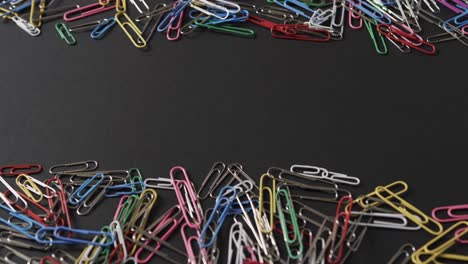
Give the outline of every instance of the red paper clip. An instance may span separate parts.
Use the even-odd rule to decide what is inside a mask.
[[[322,42],[328,42],[331,38],[331,34],[329,31],[311,28],[307,25],[303,24],[278,24],[271,27],[271,32],[272,36],[276,38],[287,39],[301,40],[305,41]]]
[[[378,24],[377,29],[383,35],[390,39],[410,47],[423,53],[429,55],[434,55],[436,52],[436,47],[432,44],[425,41],[418,35],[414,33],[412,34],[405,32],[393,25]],[[428,48],[424,48],[425,45]]]
[[[64,13],[63,18],[66,22],[69,22],[85,18],[96,14],[115,9],[115,5],[109,6],[104,6],[99,3],[96,3],[92,4],[77,8]]]
[[[46,256],[42,258],[39,263],[42,264],[60,264],[62,263],[58,260],[50,256]]]
[[[343,249],[345,245],[346,237],[348,231],[350,216],[350,211],[352,210],[353,198],[350,196],[344,196],[339,200],[336,211],[336,215],[334,221],[333,229],[332,230],[333,236],[331,244],[327,258],[327,263],[334,264],[340,263],[343,255]],[[338,230],[340,226],[340,221],[341,217],[343,220],[343,226],[341,227],[341,231],[338,243],[339,243],[338,252],[335,256],[334,254],[336,237],[338,237]],[[349,206],[348,210],[342,211],[343,204],[347,199],[350,206]]]
[[[17,176],[21,174],[28,174],[28,175],[40,173],[42,170],[42,166],[38,164],[22,164],[18,165],[9,165],[0,167],[0,176]]]

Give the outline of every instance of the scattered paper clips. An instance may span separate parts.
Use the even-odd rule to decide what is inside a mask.
[[[13,23],[33,37],[40,36],[43,25],[55,20],[56,30],[60,38],[69,45],[77,45],[77,37],[86,33],[94,40],[103,39],[117,25],[134,46],[141,49],[146,48],[155,36],[156,31],[162,34],[158,37],[173,41],[192,37],[205,31],[220,33],[247,38],[256,37],[256,30],[269,30],[272,38],[316,42],[338,41],[345,38],[345,28],[353,31],[365,29],[369,35],[369,47],[373,47],[377,54],[386,55],[392,45],[394,50],[404,53],[414,51],[429,55],[437,54],[436,44],[448,41],[457,41],[468,47],[468,2],[464,0],[277,0],[266,0],[262,3],[236,0],[176,0],[172,2],[157,0],[151,3],[144,0],[129,0],[131,5],[127,6],[127,0],[101,0],[85,5],[65,5],[55,0],[3,0],[0,4],[0,17]],[[424,30],[422,26],[423,22],[431,24],[436,30]],[[84,23],[78,21],[93,19]]]
[[[280,263],[343,264],[358,250],[369,230],[388,229],[413,232],[421,230],[434,237],[423,245],[404,244],[386,263],[440,263],[444,261],[468,261],[468,254],[456,250],[468,244],[468,217],[466,204],[443,206],[434,208],[431,215],[426,214],[404,198],[410,188],[405,182],[399,181],[376,187],[368,194],[355,196],[347,188],[359,186],[360,178],[313,165],[293,165],[288,169],[271,167],[259,177],[250,177],[241,164],[216,162],[207,173],[198,188],[188,170],[180,166],[173,167],[166,177],[145,178],[139,169],[100,170],[96,160],[53,165],[48,171],[49,175],[46,180],[38,180],[43,167],[37,163],[0,166],[0,212],[0,263],[80,264],[91,263],[119,264],[130,263],[165,263],[214,264],[218,263],[253,264]],[[116,209],[108,218],[108,224],[95,230],[79,228],[80,218],[92,214],[104,199],[115,199]],[[220,4],[219,10],[229,11],[234,7]],[[160,204],[166,204],[171,203],[168,210],[162,211]],[[16,186],[10,183],[4,177],[14,178]],[[74,255],[71,247],[82,250]],[[221,252],[225,253],[226,260],[220,260]],[[141,9],[146,7],[141,1]]]

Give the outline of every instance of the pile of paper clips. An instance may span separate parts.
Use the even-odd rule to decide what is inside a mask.
[[[19,27],[32,36],[39,36],[41,24],[54,20],[63,19],[54,25],[60,37],[70,45],[76,44],[75,32],[88,32],[92,39],[102,39],[117,23],[136,48],[145,48],[156,31],[164,33],[167,39],[172,41],[207,30],[245,37],[255,36],[255,31],[243,25],[252,23],[269,30],[274,38],[322,42],[342,39],[346,23],[353,30],[360,30],[364,24],[378,54],[388,54],[387,41],[406,54],[412,49],[428,54],[436,54],[435,43],[456,39],[468,47],[468,0],[268,0],[258,8],[255,3],[223,0],[179,0],[169,3],[156,1],[150,5],[143,0],[130,0],[134,10],[140,15],[131,17],[125,0],[104,0],[88,5],[58,5],[56,0],[3,0],[0,4],[0,16],[4,19],[11,20]],[[420,34],[423,30],[420,21],[426,21],[438,27],[443,32],[424,38]],[[85,23],[77,23],[77,21],[100,14],[101,18]],[[112,16],[105,14],[109,11],[114,12]]]
[[[435,208],[430,217],[400,197],[409,190],[407,184],[401,181],[378,187],[371,193],[355,197],[341,186],[356,186],[360,184],[359,178],[313,166],[293,165],[289,170],[273,167],[261,176],[258,184],[245,172],[240,164],[215,163],[197,190],[186,170],[179,166],[171,168],[168,178],[143,178],[138,169],[97,171],[98,164],[95,160],[52,166],[50,170],[51,178],[41,181],[31,175],[41,172],[41,165],[13,165],[0,168],[0,181],[6,189],[0,196],[3,201],[0,205],[3,214],[0,218],[0,263],[36,263],[47,264],[70,263],[149,263],[154,257],[159,259],[156,263],[226,263],[233,264],[290,263],[345,263],[349,256],[358,250],[369,228],[381,228],[413,231],[423,229],[435,237],[418,249],[406,243],[388,263],[438,263],[445,260],[468,261],[468,255],[458,254],[454,250],[468,243],[465,237],[468,233],[468,215],[462,213],[468,205],[450,206]],[[104,198],[120,198],[114,217],[102,215],[111,222],[98,231],[75,228],[73,209],[78,217],[88,215]],[[154,219],[149,219],[160,199],[174,201],[174,193],[177,203]],[[70,254],[66,247],[80,248],[81,244],[82,252],[78,257]],[[17,191],[2,177],[16,177]],[[186,249],[178,248],[173,241],[178,234]],[[332,215],[319,210],[322,205],[332,210]],[[455,222],[445,230],[441,223]],[[165,194],[158,199],[158,192]],[[40,252],[42,257],[33,257]],[[220,260],[223,253],[226,261]]]

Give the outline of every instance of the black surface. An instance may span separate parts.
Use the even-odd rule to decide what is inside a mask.
[[[78,34],[78,46],[70,47],[58,38],[51,24],[46,24],[40,37],[33,39],[10,23],[0,26],[2,58],[1,74],[2,102],[0,106],[0,160],[2,164],[37,162],[47,167],[61,162],[97,159],[104,169],[139,167],[146,177],[168,177],[168,170],[175,165],[182,165],[190,171],[192,180],[198,185],[214,161],[234,161],[242,163],[249,174],[256,178],[270,166],[288,167],[293,163],[314,164],[362,178],[362,185],[355,193],[365,193],[380,185],[401,179],[409,183],[410,191],[405,198],[428,214],[434,206],[466,203],[467,170],[466,155],[468,126],[467,122],[466,71],[467,48],[456,42],[441,44],[438,56],[430,57],[415,53],[403,55],[391,47],[391,54],[382,57],[375,54],[366,31],[354,32],[347,29],[344,41],[322,44],[279,40],[273,39],[262,28],[255,28],[259,34],[255,40],[205,32],[197,38],[171,42],[159,35],[153,39],[150,51],[141,51],[133,48],[118,27],[102,41],[90,40],[86,34]],[[371,230],[359,250],[348,263],[384,263],[405,241],[419,245],[431,237],[424,232],[403,232]],[[101,205],[91,217],[76,219],[77,226],[97,229],[111,220],[117,201],[113,200]],[[176,202],[173,194],[161,191],[157,203],[161,211]]]

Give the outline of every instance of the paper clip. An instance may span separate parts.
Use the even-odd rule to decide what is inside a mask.
[[[289,39],[306,41],[321,42],[325,42],[330,41],[331,37],[331,33],[329,31],[317,29],[309,28],[309,26],[304,24],[277,24],[271,29],[271,33],[273,37],[283,39]]]
[[[95,3],[93,4],[92,4],[77,8],[73,10],[64,13],[63,18],[66,22],[70,22],[85,18],[94,15],[107,11],[114,9],[115,9],[115,5],[111,6],[103,6],[99,3]]]
[[[66,242],[82,244],[94,245],[104,247],[111,246],[114,242],[114,236],[110,233],[99,231],[88,230],[82,229],[77,229],[59,226],[54,229],[54,237],[58,239]],[[110,241],[106,243],[94,242],[90,240],[83,238],[78,238],[78,235],[84,235],[99,236],[103,236],[107,237]],[[64,232],[68,235],[63,235]]]
[[[337,206],[332,232],[332,239],[331,246],[329,252],[327,256],[327,263],[334,264],[340,263],[343,256],[343,250],[345,243],[346,235],[348,231],[349,226],[350,214],[351,209],[352,211],[353,198],[350,196],[343,196],[340,200]],[[337,245],[338,249],[337,255],[335,257],[335,242],[338,235],[338,230],[340,227],[340,219],[343,219],[343,225],[341,229],[340,237]],[[345,208],[343,211],[344,204],[346,200],[350,206],[349,208]]]
[[[16,25],[24,31],[28,33],[29,35],[34,37],[39,35],[41,32],[38,28],[34,27],[34,26],[24,19],[18,16],[15,16],[11,17],[11,20],[14,21]]]
[[[158,32],[162,32],[166,30],[173,22],[184,9],[188,6],[189,2],[190,1],[186,1],[180,0],[174,3],[175,6],[169,13],[167,13],[158,26],[157,29]]]
[[[40,173],[42,170],[42,166],[38,164],[21,164],[19,165],[12,165],[4,166],[0,167],[0,176],[17,176],[21,174],[26,174],[28,175]]]
[[[4,245],[3,247],[9,251],[3,255],[3,260],[7,263],[36,263],[40,261],[40,258],[36,257],[30,257],[27,255],[16,250],[11,247]]]
[[[99,173],[85,181],[82,185],[69,196],[68,201],[71,205],[78,205],[82,202],[98,187],[100,183],[104,181],[105,177],[102,173]],[[93,182],[96,181],[98,182]]]
[[[61,38],[62,39],[69,45],[75,45],[77,41],[76,40],[72,33],[71,33],[67,27],[64,23],[56,23],[55,26],[56,30]]]
[[[457,211],[462,211],[468,209],[468,204],[464,204],[462,205],[457,205],[438,207],[433,209],[432,212],[432,217],[437,221],[441,223],[453,222],[460,221],[468,220],[468,215],[466,214],[461,215],[454,213]],[[447,217],[441,218],[437,216],[437,215],[442,213]]]
[[[116,13],[120,14],[121,13],[126,13],[127,7],[126,0],[116,0],[116,6],[115,4]]]
[[[387,204],[399,212],[431,234],[438,235],[443,232],[443,228],[441,224],[436,221],[429,216],[428,216],[393,192],[387,187],[382,186],[378,186],[375,190],[376,195]],[[401,205],[397,205],[390,200],[395,200]],[[433,225],[434,229],[430,229],[429,225]]]
[[[133,44],[134,46],[138,48],[142,48],[146,47],[147,43],[145,39],[143,38],[142,33],[140,30],[126,13],[119,13],[115,14],[115,19],[123,31],[127,36]],[[137,39],[135,40],[131,33],[128,31],[127,27],[129,27],[130,28]],[[123,17],[123,21],[121,20],[121,16]]]
[[[186,171],[183,167],[177,166],[170,169],[170,177],[173,185],[175,189],[175,193],[182,212],[183,216],[187,223],[190,228],[197,229],[199,228],[202,222],[202,217],[199,208],[199,203],[192,183],[189,179]],[[181,191],[182,187],[186,191],[189,199],[185,199]],[[177,172],[182,173],[183,179],[179,180],[176,180],[176,176]]]
[[[384,39],[380,32],[377,32],[378,36],[374,31],[372,25],[372,23],[366,20],[363,21],[366,27],[373,42],[376,52],[381,55],[386,55],[388,52],[388,50]],[[381,43],[380,45],[378,44]]]
[[[265,234],[269,234],[272,232],[272,228],[274,223],[274,218],[276,211],[276,182],[274,177],[268,174],[263,174],[260,178],[259,204],[258,211],[258,218],[257,220],[259,224],[261,232]],[[269,224],[270,228],[266,229],[261,218],[263,217],[265,200],[264,195],[268,193],[270,207],[269,210]],[[267,178],[271,180],[271,185],[267,185],[265,182]]]
[[[303,253],[303,244],[298,223],[297,218],[292,200],[289,193],[288,189],[281,186],[279,186],[276,193],[276,202],[278,217],[279,217],[285,243],[289,258],[295,260],[299,258]],[[289,235],[290,233],[286,223],[286,219],[284,215],[283,208],[287,208],[289,212],[290,218],[290,222],[293,228],[293,234],[292,239]],[[281,195],[285,198],[286,202],[286,207],[282,205]],[[294,245],[298,245],[298,249],[293,251],[290,247]]]
[[[248,21],[257,25],[261,26],[270,30],[276,25],[278,24],[264,19],[257,16],[251,15],[249,15]]]
[[[391,19],[386,15],[376,8],[371,4],[366,1],[353,2],[355,1],[353,0],[346,0],[348,3],[353,5],[353,12],[360,11],[372,19],[377,21],[382,24],[389,24],[391,23]]]
[[[37,19],[35,19],[35,15],[36,9],[35,11],[36,2],[35,0],[31,0],[30,15],[30,24],[34,27],[40,27],[42,23],[42,15],[44,14],[46,5],[46,1],[44,0],[40,0],[39,3],[39,13],[37,17]]]
[[[290,169],[292,171],[307,176],[312,177],[316,176],[316,178],[329,180],[335,183],[346,184],[355,186],[360,184],[360,179],[356,177],[349,176],[345,174],[328,171],[327,169],[314,166],[304,165],[292,165]]]
[[[171,41],[174,41],[179,39],[180,37],[180,32],[183,16],[184,12],[183,10],[179,13],[178,18],[177,18],[171,23],[169,25],[166,32],[166,38]]]
[[[105,19],[101,21],[99,25],[94,28],[90,34],[91,38],[96,39],[102,39],[110,30],[116,23],[115,17],[114,19],[113,17],[111,18]]]
[[[221,190],[214,206],[212,212],[204,226],[201,231],[198,241],[201,248],[211,247],[221,228],[224,221],[230,210],[235,197],[238,195],[236,189],[230,186],[224,186]],[[210,239],[207,243],[205,240],[207,231],[208,231],[208,227],[213,221],[216,221],[216,227]],[[220,213],[216,220],[214,220],[221,206],[223,206],[223,210]],[[226,197],[227,193],[231,196]]]
[[[440,3],[452,11],[458,14],[462,13],[466,10],[468,9],[468,4],[467,4],[460,0],[436,0]],[[463,8],[464,10],[462,10]]]
[[[143,13],[142,9],[140,8],[136,2],[137,1],[141,2],[145,9],[148,10],[149,10],[149,7],[145,1],[146,0],[130,0],[130,3],[135,6],[136,10],[137,9],[140,14]]]
[[[102,22],[99,20],[96,21],[93,21],[84,23],[79,25],[76,25],[69,27],[69,31],[72,32],[76,32],[89,31],[93,29]]]
[[[55,258],[54,258],[51,256],[45,256],[40,260],[39,264],[61,264],[61,262]]]
[[[31,177],[31,176],[24,174],[20,174],[16,179],[16,183],[27,196],[36,202],[40,202],[41,201],[43,197],[50,199],[56,196],[56,190],[44,183]],[[39,186],[49,191],[45,195],[38,186]],[[35,198],[34,194],[33,193],[37,195],[38,197],[39,198]]]
[[[428,242],[417,250],[411,255],[411,259],[414,263],[423,264],[434,263],[434,261],[440,257],[445,258],[464,261],[464,262],[468,261],[468,256],[464,256],[455,254],[444,254],[448,249],[454,245],[457,244],[457,240],[461,239],[464,235],[468,234],[468,221],[462,221],[454,224],[443,232],[439,234],[433,239]],[[464,230],[453,235],[454,231],[459,229]]]
[[[72,173],[75,172],[83,172],[94,171],[98,166],[98,162],[93,160],[88,160],[90,161],[85,161],[69,163],[65,164],[55,165],[50,168],[49,171],[50,174]]]
[[[16,205],[20,200],[23,205],[25,205],[21,208],[27,209],[28,205],[26,201],[22,198],[14,188],[6,182],[4,178],[0,176],[0,183],[4,185],[11,193],[15,198],[14,200],[9,200],[2,191],[1,193],[0,191],[0,199],[3,200],[4,204],[8,207],[10,211],[15,212],[19,212],[11,205],[14,204]]]
[[[377,30],[388,38],[400,43],[406,45],[423,53],[429,55],[434,55],[436,52],[436,47],[432,44],[426,41],[422,40],[419,36],[415,34],[411,34],[404,32],[393,25],[378,24]]]
[[[239,27],[223,25],[224,26],[219,26],[207,24],[203,23],[203,21],[199,19],[194,22],[195,26],[200,26],[208,29],[230,34],[238,36],[247,37],[252,37],[256,34],[253,30]]]
[[[368,217],[371,219],[367,222],[357,222],[350,220],[349,222],[351,225],[364,226],[370,227],[392,229],[401,230],[406,230],[415,231],[421,229],[421,226],[409,226],[407,218],[401,214],[391,213],[365,212],[351,211],[351,216],[359,216]]]
[[[167,178],[158,177],[156,178],[147,178],[144,180],[144,184],[146,188],[160,189],[167,190],[174,190],[174,187],[171,182],[171,179]]]
[[[378,198],[377,193],[376,191],[375,191],[363,196],[360,196],[358,199],[354,200],[354,203],[358,203],[363,209],[369,209],[373,207],[377,207],[382,204],[383,204],[383,201],[379,200],[374,202],[372,202],[373,199]],[[396,181],[392,183],[385,186],[386,190],[391,188],[393,193],[396,195],[400,195],[404,193],[408,190],[408,186],[405,182],[401,181]],[[396,188],[401,188],[399,189]]]
[[[415,248],[412,244],[405,244],[398,249],[398,250],[387,263],[388,264],[409,264],[411,260],[411,256],[416,249]]]

